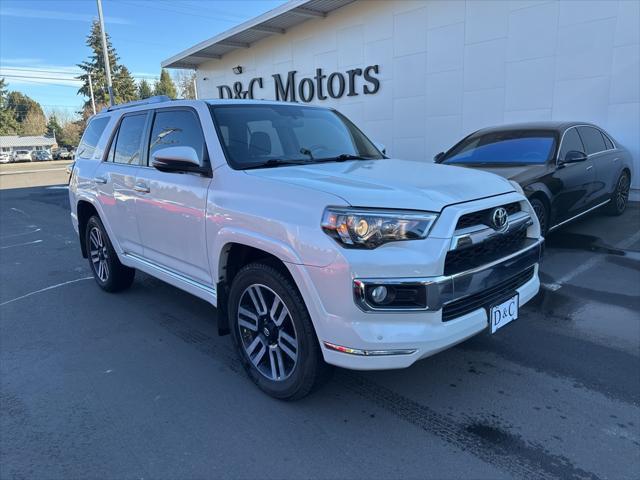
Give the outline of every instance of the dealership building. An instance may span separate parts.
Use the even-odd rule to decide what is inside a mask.
[[[375,141],[385,145],[390,156],[430,162],[435,155],[478,128],[506,123],[545,120],[575,120],[597,123],[633,153],[635,168],[633,191],[638,199],[640,164],[640,3],[636,0],[605,1],[453,0],[394,1],[374,0],[294,0],[194,46],[164,61],[162,67],[195,69],[198,98],[247,98],[297,101],[335,107],[350,118]]]

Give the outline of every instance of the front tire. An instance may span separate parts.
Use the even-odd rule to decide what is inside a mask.
[[[546,235],[549,227],[549,211],[546,206],[540,199],[534,198],[530,202],[533,209],[535,213],[538,218],[540,225],[541,235],[544,236]]]
[[[229,294],[228,312],[232,335],[239,358],[249,377],[264,392],[276,398],[286,400],[297,400],[307,395],[325,379],[330,369],[323,359],[313,325],[303,300],[293,282],[272,266],[261,263],[253,263],[242,268],[233,281]]]
[[[630,174],[625,170],[619,177],[609,203],[607,206],[607,212],[609,215],[616,216],[622,215],[626,209],[628,203],[630,188]]]
[[[92,271],[97,284],[104,290],[110,292],[116,292],[124,290],[130,287],[133,282],[135,275],[135,269],[124,266],[119,260],[105,229],[98,216],[93,216],[88,220],[85,232],[85,240],[86,250],[90,265]]]

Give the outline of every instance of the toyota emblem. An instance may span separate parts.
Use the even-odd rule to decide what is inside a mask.
[[[505,231],[508,227],[508,213],[505,208],[501,207],[497,207],[499,208],[494,209],[491,215],[491,222],[494,229],[501,232]]]

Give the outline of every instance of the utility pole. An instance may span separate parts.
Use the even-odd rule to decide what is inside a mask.
[[[92,83],[92,76],[89,72],[88,77],[90,94],[91,98],[91,102],[93,114],[94,116],[96,113],[94,95]]]
[[[101,35],[105,67],[106,78],[108,91],[110,100],[110,105],[112,106],[115,104],[110,70],[109,55],[107,47],[106,35],[105,30],[101,0],[97,0],[98,13],[100,26],[101,30]]]

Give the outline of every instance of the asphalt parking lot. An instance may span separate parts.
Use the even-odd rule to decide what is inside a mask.
[[[0,477],[51,479],[100,478],[395,478],[638,478],[640,465],[640,207],[636,203],[619,219],[594,214],[550,236],[541,275],[544,287],[536,299],[524,308],[519,319],[493,336],[482,334],[405,370],[363,373],[337,370],[329,383],[313,395],[297,403],[284,403],[265,396],[243,375],[228,338],[216,336],[215,310],[204,302],[141,273],[130,290],[122,294],[108,295],[95,286],[69,221],[67,192],[63,186],[0,190]]]

